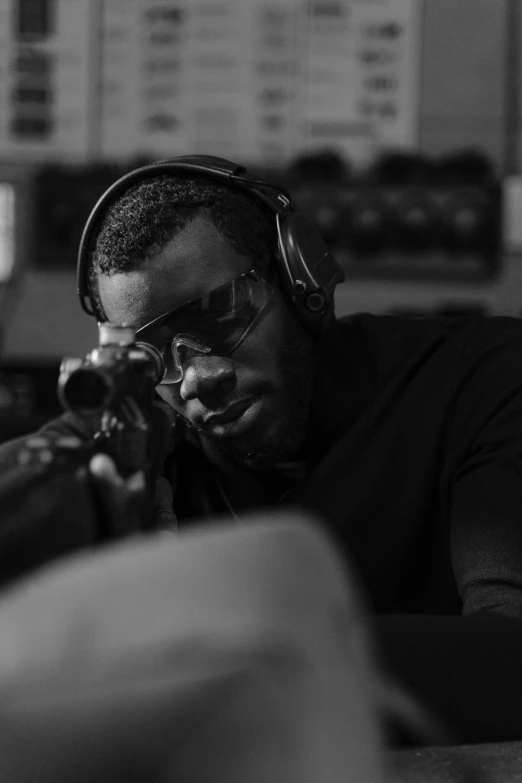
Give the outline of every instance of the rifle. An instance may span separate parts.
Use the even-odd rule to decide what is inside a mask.
[[[95,432],[91,446],[93,452],[104,452],[112,457],[121,475],[126,477],[142,469],[148,477],[158,468],[157,459],[162,449],[157,440],[166,434],[153,425],[157,408],[155,388],[162,379],[165,369],[161,353],[153,346],[146,343],[135,343],[134,329],[109,323],[100,323],[99,328],[99,346],[84,359],[66,358],[61,365],[58,386],[58,396],[63,408]]]

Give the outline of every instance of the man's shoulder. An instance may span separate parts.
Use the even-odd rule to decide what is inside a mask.
[[[512,346],[519,346],[522,341],[522,319],[503,316],[474,319],[470,322],[467,328],[467,332],[469,335],[469,346],[471,350],[475,349],[479,351],[493,347]]]
[[[520,407],[520,396],[522,392],[522,321],[516,318],[500,317],[481,319],[467,327],[460,354],[455,388],[459,391],[475,389],[475,394],[479,395],[482,406],[487,401],[493,404],[497,401],[511,399],[516,393],[516,406]]]
[[[458,392],[477,384],[486,384],[490,388],[500,385],[511,388],[522,388],[522,319],[501,316],[489,317],[441,317],[411,318],[388,315],[374,315],[362,313],[339,319],[340,332],[357,334],[359,344],[363,347],[360,352],[367,366],[371,368],[378,389],[384,389],[393,378],[407,376],[410,380],[422,373],[422,377],[431,377],[433,383],[447,386]]]
[[[458,356],[469,337],[467,330],[474,328],[467,319],[428,317],[419,318],[384,314],[376,315],[365,313],[357,313],[339,320],[339,330],[341,334],[352,336],[351,341],[353,345],[355,335],[362,361],[372,374],[377,389],[385,389],[391,380],[398,377],[415,377],[423,368],[429,372],[432,367],[434,373],[452,373],[452,367],[458,365]]]
[[[480,331],[493,335],[504,335],[515,338],[522,336],[522,319],[509,316],[451,316],[437,315],[415,316],[399,315],[388,313],[376,314],[362,311],[337,317],[337,323],[344,329],[358,328],[377,334],[386,334],[398,332],[409,333],[417,333],[434,329],[443,330],[449,334]]]
[[[365,313],[359,313],[339,318],[340,329],[346,332],[356,330],[364,334],[370,350],[377,352],[384,347],[388,351],[391,344],[408,347],[428,345],[439,346],[447,344],[461,354],[463,359],[486,355],[492,351],[510,347],[520,347],[522,340],[522,319],[504,316],[478,317],[404,317],[384,314],[376,315]]]
[[[455,335],[455,343],[457,350],[455,354],[458,359],[458,375],[464,378],[477,373],[487,376],[489,384],[494,384],[495,380],[492,376],[495,371],[500,371],[503,377],[511,377],[522,383],[522,320],[511,317],[498,316],[472,319],[463,324]]]

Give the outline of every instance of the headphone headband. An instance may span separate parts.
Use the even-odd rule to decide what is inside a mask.
[[[110,186],[97,202],[86,223],[79,245],[77,269],[77,291],[82,308],[90,315],[96,315],[89,292],[89,264],[95,240],[107,210],[132,187],[156,176],[177,176],[206,177],[244,191],[266,205],[275,215],[279,246],[280,271],[283,283],[301,318],[312,331],[321,331],[325,328],[327,319],[333,312],[333,295],[336,284],[344,279],[344,274],[331,254],[312,221],[294,208],[291,198],[283,189],[253,176],[242,166],[218,157],[202,155],[188,155],[152,163],[127,173]]]

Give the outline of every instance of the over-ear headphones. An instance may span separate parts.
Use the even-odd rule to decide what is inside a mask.
[[[119,179],[102,195],[88,218],[80,241],[77,270],[77,289],[82,307],[90,315],[96,315],[89,292],[89,264],[95,241],[107,210],[130,188],[148,179],[163,175],[195,177],[199,176],[227,184],[246,192],[270,208],[275,214],[278,239],[277,265],[280,279],[289,298],[294,305],[303,324],[313,333],[319,334],[324,332],[333,313],[334,291],[337,284],[344,280],[344,273],[327,246],[317,227],[306,215],[295,208],[289,195],[280,188],[253,176],[244,167],[217,157],[202,155],[175,158],[156,162],[131,171]]]

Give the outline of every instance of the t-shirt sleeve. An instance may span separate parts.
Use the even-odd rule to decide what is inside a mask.
[[[0,445],[0,589],[10,582],[60,557],[93,545],[99,538],[94,508],[85,480],[71,471],[50,469],[35,469],[19,464],[19,456],[29,435]],[[68,414],[48,423],[38,434],[87,436]]]
[[[485,332],[478,332],[469,351],[464,353],[450,429],[451,479],[450,507],[451,549],[453,568],[465,615],[492,610],[522,618],[522,330],[518,324],[515,333],[498,335],[491,339]]]
[[[20,453],[24,447],[27,439],[37,434],[56,436],[77,436],[83,440],[89,438],[90,434],[86,427],[82,426],[79,420],[75,418],[68,412],[56,418],[51,420],[47,423],[36,433],[31,433],[5,442],[0,445],[0,476],[4,475],[7,471],[19,466],[18,458]]]

